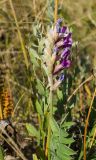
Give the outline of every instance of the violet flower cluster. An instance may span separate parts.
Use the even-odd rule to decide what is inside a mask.
[[[62,70],[70,67],[71,63],[70,59],[69,58],[71,52],[72,42],[72,34],[69,30],[68,27],[64,26],[61,26],[62,22],[62,19],[58,19],[56,23],[54,28],[50,30],[47,36],[47,38],[45,44],[45,59],[46,65],[49,69],[49,71],[51,71],[54,77],[59,76],[59,79],[58,80],[60,84],[64,78],[64,73],[63,75]]]

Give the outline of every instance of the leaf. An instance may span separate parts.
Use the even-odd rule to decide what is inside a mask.
[[[38,55],[35,50],[31,48],[29,51],[31,62],[37,67],[39,67],[38,59],[40,59]]]
[[[38,92],[40,95],[44,95],[45,93],[44,87],[42,83],[39,79],[37,79],[37,83],[36,87],[38,91]]]
[[[36,100],[36,108],[37,112],[41,115],[43,115],[42,107],[39,102],[40,101]]]
[[[60,137],[60,143],[65,144],[70,144],[74,142],[74,139],[72,138],[68,138]]]
[[[51,150],[53,150],[54,148],[54,150],[58,149],[58,143],[59,145],[58,138],[59,137],[56,137],[52,136],[51,139]]]
[[[44,47],[45,39],[46,38],[42,38],[39,42],[38,51],[40,53],[42,53]]]
[[[33,160],[38,160],[37,155],[35,154],[33,154]]]
[[[74,151],[67,146],[65,145],[69,145],[74,142],[73,138],[65,138],[68,137],[68,133],[64,130],[66,129],[61,129],[58,125],[54,118],[52,118],[51,117],[50,122],[51,129],[53,133],[52,133],[50,149],[52,151],[53,159],[55,159],[54,157],[56,154],[57,159],[58,160],[60,159],[61,160],[70,160],[72,159],[71,155],[72,157],[75,153]]]
[[[32,125],[28,123],[26,123],[26,127],[28,132],[30,136],[37,137],[39,139],[40,138],[40,134],[38,130]]]
[[[29,48],[29,54],[31,54],[36,58],[40,60],[41,60],[41,59],[39,55],[37,53],[33,48]]]
[[[62,160],[71,160],[72,159],[71,155],[74,155],[74,151],[67,147],[67,146],[60,144],[59,145],[57,151],[57,157],[58,157]]]
[[[48,71],[47,67],[43,64],[42,63],[42,68],[43,68],[47,76],[48,76]]]
[[[61,129],[59,135],[59,137],[67,137],[68,135],[68,133],[63,129]]]
[[[63,95],[61,90],[57,89],[57,95],[60,101],[61,100],[63,99]]]
[[[54,160],[60,160],[60,158],[58,157],[54,157]]]
[[[57,123],[54,118],[50,118],[50,123],[51,129],[54,135],[58,135],[59,137],[59,127]]]
[[[63,154],[64,151],[65,154],[69,156],[70,155],[74,155],[76,153],[74,151],[65,145],[61,144],[60,145],[60,149]]]
[[[76,123],[74,122],[64,122],[61,126],[61,128],[69,128]]]
[[[64,155],[65,151],[63,151],[63,154],[59,148],[57,151],[57,156],[59,159],[60,160],[71,160],[72,159],[71,156],[65,154]]]
[[[4,160],[4,155],[2,147],[0,145],[0,160]]]

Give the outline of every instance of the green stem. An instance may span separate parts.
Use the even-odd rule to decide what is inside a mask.
[[[53,102],[52,104],[53,92],[52,90],[53,86],[53,80],[52,73],[49,78],[50,82],[50,89],[49,102],[49,112],[48,123],[50,120],[51,116],[52,118],[53,112]],[[51,158],[50,153],[50,146],[51,134],[51,130],[50,123],[49,123],[48,128],[48,135],[47,139],[48,149],[48,160],[52,159]]]

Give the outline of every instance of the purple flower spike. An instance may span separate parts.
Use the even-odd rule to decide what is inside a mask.
[[[64,79],[64,74],[62,73],[59,78],[58,80],[62,82]]]
[[[63,60],[61,63],[62,67],[65,68],[69,68],[71,64],[71,61],[69,60]]]
[[[72,42],[72,34],[67,26],[62,26],[62,19],[58,19],[55,25],[55,27],[50,30],[49,35],[48,33],[47,43],[45,43],[46,47],[45,50],[46,48],[45,52],[46,50],[48,51],[44,53],[50,53],[50,60],[48,60],[45,56],[46,60],[46,66],[51,67],[53,68],[49,68],[52,70],[53,75],[57,75],[57,77],[59,72],[59,76],[62,70],[67,68],[70,67],[71,63],[71,60],[70,62],[69,57],[71,52]],[[61,74],[61,75],[58,80],[60,81],[58,83],[64,79],[64,75]],[[49,64],[52,63],[52,65]],[[51,59],[51,63],[50,61]]]

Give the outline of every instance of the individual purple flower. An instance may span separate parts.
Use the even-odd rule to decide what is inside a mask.
[[[71,61],[69,60],[65,60],[65,59],[61,61],[61,64],[63,68],[69,68],[71,64]]]
[[[60,33],[65,33],[67,31],[67,27],[66,26],[62,26],[64,27],[61,27]]]
[[[58,81],[62,82],[64,79],[64,74],[62,73],[59,77]]]
[[[54,85],[53,86],[53,90],[56,90],[60,84],[61,84],[64,79],[64,74],[62,72],[59,77],[56,81]]]
[[[69,60],[62,60],[60,64],[56,65],[54,71],[53,70],[53,75],[57,74],[57,73],[66,68],[69,68],[71,64],[71,61]]]
[[[57,33],[60,33],[61,29],[60,25],[62,21],[62,19],[58,19],[56,23],[56,29]]]
[[[57,54],[59,50],[58,47],[54,47],[53,52],[53,54],[57,55],[55,54]]]
[[[64,35],[61,37],[62,36],[58,37],[57,43],[56,41],[55,46],[59,48],[59,49],[63,49],[61,48],[65,49],[66,47],[70,47],[71,49],[72,43],[72,34],[70,33],[65,36]]]
[[[63,59],[67,59],[67,58],[70,54],[70,50],[67,46],[62,52],[61,55],[62,60]]]

